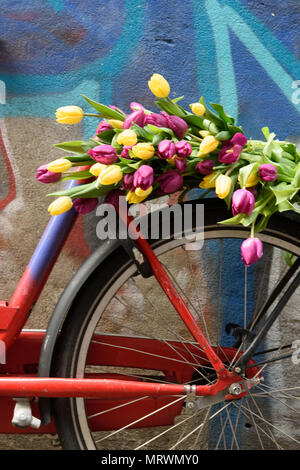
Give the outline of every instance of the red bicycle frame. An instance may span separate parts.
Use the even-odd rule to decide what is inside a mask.
[[[180,395],[184,396],[191,391],[191,386],[179,384],[166,384],[142,382],[102,376],[100,381],[98,377],[72,378],[37,378],[36,371],[19,374],[17,365],[23,357],[24,345],[31,344],[33,364],[37,364],[39,352],[43,338],[43,333],[27,333],[22,331],[31,308],[38,297],[45,284],[53,266],[76,219],[75,210],[52,218],[43,236],[10,301],[0,303],[0,340],[6,345],[8,364],[0,367],[2,374],[0,378],[0,397],[99,397],[106,397],[124,399],[135,397],[161,397],[173,395]],[[210,362],[216,372],[217,380],[213,385],[199,385],[192,387],[196,395],[207,396],[215,395],[229,387],[232,383],[242,380],[238,375],[227,370],[219,352],[208,342],[183,299],[142,233],[136,228],[139,237],[134,241],[147,260],[158,282],[205,355],[206,363]],[[128,213],[124,215],[120,213],[128,228],[133,226],[133,219]],[[156,344],[152,342],[151,347],[155,348]],[[253,367],[253,377],[256,371]]]

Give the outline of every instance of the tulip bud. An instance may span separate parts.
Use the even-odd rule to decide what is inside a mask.
[[[133,191],[129,191],[126,196],[126,201],[130,204],[136,203],[137,204],[141,202],[147,198],[151,193],[153,189],[152,186],[145,191],[139,188],[138,188]]]
[[[103,132],[111,129],[112,127],[109,122],[103,121],[101,121],[98,125],[96,130],[95,135],[94,137]]]
[[[107,165],[100,163],[95,163],[94,166],[93,164],[89,170],[89,171],[93,176],[98,177],[103,169],[106,168]]]
[[[128,129],[134,124],[136,124],[141,127],[145,126],[146,116],[143,110],[144,109],[139,109],[139,110],[133,112],[126,117],[123,123],[123,127],[124,129]]]
[[[95,147],[89,150],[88,149],[88,154],[97,162],[107,165],[108,165],[112,164],[116,162],[118,158],[116,149],[113,146],[104,144],[104,145],[95,146]]]
[[[214,188],[216,183],[216,179],[215,177],[217,173],[217,171],[214,171],[209,174],[205,176],[199,185],[200,188],[205,189]]]
[[[232,212],[234,216],[240,213],[246,214],[249,215],[251,214],[254,208],[255,202],[255,198],[253,194],[249,191],[246,189],[238,189],[233,193],[232,198]]]
[[[260,166],[258,170],[259,176],[261,179],[262,180],[267,182],[271,182],[276,180],[278,175],[277,170],[275,166],[271,164],[264,164]]]
[[[166,118],[167,122],[167,127],[168,127],[174,132],[177,137],[182,138],[188,130],[188,126],[186,122],[181,118],[175,115],[168,115],[166,112],[162,111],[161,114]]]
[[[123,127],[123,121],[115,119],[111,119],[108,121],[112,128],[118,129],[122,129]]]
[[[98,178],[97,184],[99,183],[103,185],[112,185],[119,182],[123,177],[123,173],[118,165],[110,165],[106,167],[106,168],[102,170]]]
[[[62,176],[61,173],[57,173],[51,172],[48,170],[47,169],[47,165],[42,165],[44,166],[40,166],[37,170],[36,176],[35,176],[38,181],[44,183],[54,183],[60,180]]]
[[[200,145],[200,150],[201,154],[208,154],[214,151],[218,147],[219,143],[219,142],[214,136],[210,135],[209,135],[205,137],[204,138]]]
[[[60,159],[58,159],[46,165],[47,170],[51,172],[57,173],[61,173],[68,170],[72,167],[72,164],[69,160],[62,158]]]
[[[159,158],[164,159],[171,159],[175,154],[176,150],[174,142],[171,141],[166,139],[161,141],[158,146],[158,154]]]
[[[241,246],[241,251],[242,261],[248,266],[256,262],[262,257],[263,253],[263,245],[260,239],[259,239],[255,237],[251,237],[243,241],[242,245]]]
[[[204,115],[206,110],[204,105],[198,102],[191,104],[190,106],[193,113],[198,116],[202,116]]]
[[[127,173],[126,175],[125,173],[122,183],[122,188],[125,190],[130,190],[134,189],[133,178],[134,180],[134,173]]]
[[[149,124],[154,125],[157,127],[168,127],[168,122],[166,118],[161,114],[154,113],[150,113],[152,114],[146,116],[146,123]]]
[[[130,108],[132,111],[136,111],[140,109],[144,110],[145,109],[144,106],[139,103],[135,102],[131,102],[130,104]]]
[[[130,159],[129,149],[130,151],[132,148],[132,146],[123,146],[123,148],[121,152],[121,153],[120,157]]]
[[[187,168],[187,163],[185,158],[183,158],[177,157],[175,154],[174,162],[177,169],[181,172],[185,171]]]
[[[230,191],[232,182],[230,177],[222,174],[218,176],[216,180],[215,191],[218,197],[222,199],[226,198]]]
[[[212,160],[205,160],[196,164],[195,169],[198,173],[205,175],[209,175],[212,171],[214,166],[215,166],[215,162]]]
[[[166,194],[175,192],[176,191],[182,187],[183,183],[183,177],[175,170],[168,170],[160,175],[155,182],[160,183],[160,188],[161,192]]]
[[[145,191],[146,190],[153,184],[153,169],[151,166],[147,165],[143,165],[134,173],[133,184],[135,188],[140,188]]]
[[[57,109],[55,115],[56,113],[56,120],[58,123],[65,124],[74,124],[79,123],[82,119],[84,115],[83,111],[80,107],[76,106],[65,106]]]
[[[138,139],[137,140],[137,136],[135,132],[129,129],[126,129],[118,135],[117,140],[118,145],[132,146],[136,144]]]
[[[247,179],[246,184],[246,188],[254,186],[259,182],[259,179],[257,175],[256,175],[252,172],[251,172]]]
[[[170,88],[169,84],[165,78],[162,75],[154,73],[148,82],[148,84],[149,88],[154,95],[159,98],[167,98],[170,92]]]
[[[103,202],[105,203],[103,204],[110,204],[116,208],[116,210],[119,206],[119,199],[120,197],[124,197],[124,193],[119,189],[115,189],[115,190],[110,191],[106,194]]]
[[[177,156],[181,158],[185,158],[191,155],[192,151],[192,147],[190,143],[184,140],[180,140],[182,141],[178,141],[175,145],[176,151]]]
[[[77,212],[83,215],[84,215],[92,211],[97,207],[98,203],[98,198],[75,198],[73,202],[74,207]]]
[[[132,147],[132,151],[135,157],[139,158],[143,160],[147,160],[152,158],[155,152],[155,148],[149,143],[138,143]]]
[[[53,216],[55,216],[63,213],[71,209],[73,205],[72,199],[70,197],[66,196],[61,196],[50,204],[48,208],[48,212]]]
[[[230,141],[233,145],[241,145],[239,146],[244,147],[247,143],[247,138],[241,133],[239,132],[235,134]]]

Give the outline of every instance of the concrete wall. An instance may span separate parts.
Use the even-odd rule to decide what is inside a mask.
[[[260,127],[267,125],[281,138],[299,139],[300,85],[300,42],[299,38],[300,4],[295,0],[278,1],[274,0],[168,0],[50,0],[25,2],[18,0],[1,0],[0,85],[0,261],[2,269],[0,280],[0,299],[9,299],[21,275],[48,220],[46,194],[49,188],[35,181],[35,171],[38,166],[61,155],[52,145],[56,142],[90,137],[97,123],[93,119],[76,126],[62,126],[55,123],[54,112],[58,106],[73,104],[87,108],[80,93],[107,104],[115,104],[126,110],[130,101],[138,101],[153,109],[152,96],[145,85],[152,72],[160,72],[170,81],[173,96],[185,95],[184,104],[188,105],[202,95],[209,101],[221,102],[243,127],[248,137],[260,137]],[[55,269],[28,323],[29,327],[45,327],[61,291],[78,267],[96,245],[95,229],[96,219],[94,215],[79,220]]]

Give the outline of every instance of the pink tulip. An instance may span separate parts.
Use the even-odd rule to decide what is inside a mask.
[[[271,164],[262,164],[264,165],[260,165],[258,170],[259,176],[263,181],[270,182],[274,181],[277,179],[278,173],[277,175],[277,170],[275,166]]]
[[[174,142],[170,141],[172,140],[165,139],[160,142],[158,146],[158,154],[159,158],[164,159],[170,159],[175,155],[176,149]]]
[[[88,154],[97,162],[102,163],[108,165],[112,164],[116,162],[118,158],[116,149],[113,146],[104,144],[102,145],[96,146],[88,151]]]
[[[182,187],[183,183],[183,177],[175,170],[168,170],[160,175],[155,182],[160,183],[160,187],[161,193],[168,194],[168,193],[172,193],[176,191]]]
[[[43,165],[38,168],[35,176],[38,181],[46,184],[58,182],[61,179],[62,175],[61,173],[57,173],[51,172],[47,170],[47,165]]]
[[[255,202],[255,198],[253,194],[249,191],[246,189],[238,189],[233,193],[232,198],[232,212],[234,216],[240,213],[246,214],[249,215],[251,214],[254,208]]]
[[[151,166],[147,165],[143,165],[134,173],[133,184],[135,188],[140,188],[145,191],[151,187],[153,183],[153,169]]]
[[[243,241],[243,242],[241,246],[241,251],[242,261],[248,266],[256,262],[262,257],[263,253],[263,245],[260,239],[259,239],[255,237],[251,237]]]

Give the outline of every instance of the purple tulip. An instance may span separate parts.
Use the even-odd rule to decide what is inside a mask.
[[[232,164],[237,162],[243,149],[247,142],[247,138],[241,133],[236,133],[231,140],[227,140],[222,142],[222,147],[219,153],[218,157],[218,161],[222,163],[228,164]]]
[[[111,123],[109,123],[105,121],[101,121],[98,125],[98,127],[97,127],[95,135],[97,135],[107,130],[113,129],[112,128],[110,124]]]
[[[123,146],[123,148],[120,155],[123,158],[130,158],[129,151],[130,150],[131,150],[133,146]]]
[[[259,239],[255,237],[251,237],[243,241],[242,245],[241,246],[241,251],[242,261],[248,266],[256,262],[262,257],[263,253],[263,245],[260,239]]]
[[[177,153],[178,157],[185,158],[191,155],[192,151],[192,147],[190,143],[185,141],[186,140],[181,140],[175,144],[176,150],[176,155]]]
[[[271,182],[276,180],[278,175],[277,172],[277,170],[275,166],[271,164],[264,164],[260,166],[258,170],[259,176],[262,180],[267,182]]]
[[[115,189],[106,194],[103,202],[105,203],[103,204],[110,204],[116,208],[117,209],[118,209],[120,201],[119,200],[120,197],[125,197],[123,192],[119,189]]]
[[[166,112],[162,111],[161,113],[166,119],[168,124],[166,125],[180,138],[182,138],[187,131],[188,127],[187,123],[181,118],[175,115],[168,115]]]
[[[92,211],[97,207],[98,203],[98,198],[78,198],[74,199],[73,204],[74,207],[77,212],[84,215]]]
[[[135,102],[131,102],[130,104],[130,108],[132,111],[136,111],[140,109],[144,110],[145,109],[144,106],[139,103]]]
[[[254,208],[255,202],[255,198],[253,194],[249,191],[246,189],[238,189],[233,193],[232,198],[232,212],[234,216],[241,213],[249,215],[251,214]]]
[[[122,188],[125,190],[130,190],[134,189],[134,182],[133,184],[134,177],[134,173],[128,173],[124,175],[122,182]]]
[[[183,184],[183,177],[175,170],[168,170],[160,175],[157,179],[156,182],[160,183],[160,192],[164,194],[172,193],[180,189]]]
[[[150,113],[152,114],[146,116],[146,123],[149,124],[154,125],[158,127],[168,127],[168,122],[166,118],[161,114],[154,113]]]
[[[58,182],[61,179],[62,175],[61,173],[57,173],[51,172],[47,170],[47,165],[43,165],[38,168],[35,176],[38,181],[46,184]]]
[[[142,127],[145,125],[146,121],[146,116],[142,108],[138,110],[133,112],[126,117],[123,123],[123,128],[125,129],[129,129],[133,124],[137,124],[138,126]]]
[[[147,165],[143,165],[134,173],[133,184],[135,188],[140,188],[145,191],[146,190],[150,188],[151,185],[152,187],[153,181],[153,169],[151,166]]]
[[[161,141],[158,146],[158,154],[159,158],[164,159],[168,159],[172,158],[175,154],[176,152],[176,148],[174,142],[171,141],[166,139]]]
[[[247,143],[247,138],[241,133],[236,133],[232,138],[230,141],[232,144],[233,145],[241,145],[239,146],[244,147]]]
[[[205,160],[200,162],[195,166],[195,170],[201,174],[206,175],[210,174],[212,172],[214,165],[215,167],[215,163],[214,161],[209,159],[210,160]]]
[[[112,164],[117,161],[118,158],[116,149],[113,146],[104,144],[102,145],[96,146],[88,151],[88,154],[97,162],[109,165]]]
[[[177,169],[181,172],[185,171],[187,168],[187,163],[185,158],[179,158],[175,156],[174,162]]]

